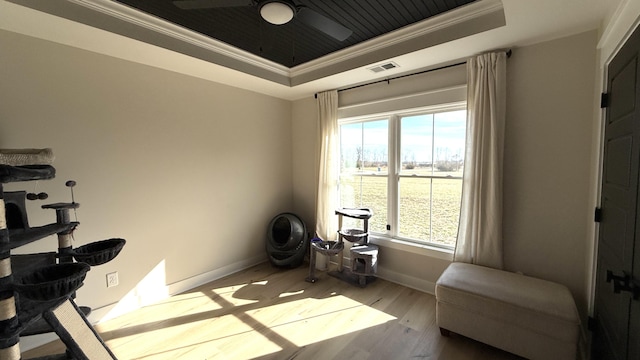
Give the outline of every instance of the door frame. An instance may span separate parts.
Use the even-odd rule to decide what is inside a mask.
[[[610,20],[601,36],[597,46],[599,52],[598,71],[596,78],[597,84],[594,96],[594,120],[593,127],[595,144],[592,155],[594,169],[591,182],[592,188],[590,202],[594,204],[593,209],[601,206],[601,195],[604,149],[604,123],[606,119],[606,109],[600,108],[600,95],[608,91],[608,67],[620,50],[636,29],[640,27],[640,2],[632,0],[622,0],[622,1]],[[597,261],[599,233],[599,224],[593,221],[592,215],[588,221],[589,230],[592,235],[589,258],[589,272],[586,280],[588,284],[587,288],[588,294],[587,304],[589,317],[594,315]],[[588,358],[587,354],[590,354],[590,345],[586,340],[581,350],[583,354],[582,358]],[[583,334],[585,339],[589,339],[588,334]]]

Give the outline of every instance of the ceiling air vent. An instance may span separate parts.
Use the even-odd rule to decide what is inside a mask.
[[[394,62],[390,62],[378,65],[377,65],[373,67],[369,68],[369,70],[375,73],[378,73],[384,71],[385,71],[400,67],[399,66],[399,65]]]

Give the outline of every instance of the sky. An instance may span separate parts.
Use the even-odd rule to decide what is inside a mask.
[[[430,163],[435,161],[454,160],[462,160],[464,155],[466,120],[466,110],[458,110],[449,112],[401,117],[401,162],[409,162]],[[388,154],[388,127],[389,121],[385,119],[361,123],[345,124],[341,126],[341,141],[342,153],[355,161],[359,147],[364,149],[365,160],[376,161],[385,161]],[[435,133],[435,143],[432,140]]]

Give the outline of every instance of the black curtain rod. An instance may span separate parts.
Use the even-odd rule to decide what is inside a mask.
[[[418,75],[438,70],[441,70],[449,68],[466,64],[466,61],[457,63],[443,66],[436,68],[425,70],[418,72],[398,76],[381,80],[379,80],[342,89],[338,89],[337,92],[345,91],[371,85],[385,82],[390,83],[391,80],[395,80],[416,75]],[[510,49],[505,52],[508,58],[510,58],[512,54],[512,50]],[[313,97],[317,98],[317,92]]]
[[[434,71],[441,70],[449,68],[466,64],[466,61],[457,63],[426,70],[421,71],[419,72],[402,75],[385,79],[371,82],[350,87],[336,90],[339,92],[350,90],[371,85],[385,82],[389,83],[390,81],[422,74]]]

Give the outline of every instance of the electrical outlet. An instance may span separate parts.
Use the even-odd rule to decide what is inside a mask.
[[[106,274],[106,278],[107,288],[114,287],[118,285],[119,283],[118,272],[114,272]]]

